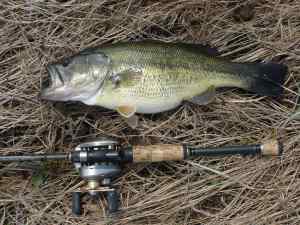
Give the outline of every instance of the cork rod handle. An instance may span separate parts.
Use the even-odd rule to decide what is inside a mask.
[[[174,161],[183,160],[184,158],[184,149],[182,145],[166,144],[159,144],[157,145],[137,146],[133,146],[133,161],[136,162],[150,162],[169,161]]]
[[[261,154],[264,155],[276,156],[281,155],[283,151],[283,147],[281,143],[278,140],[274,139],[275,140],[271,140],[264,142],[261,146]]]

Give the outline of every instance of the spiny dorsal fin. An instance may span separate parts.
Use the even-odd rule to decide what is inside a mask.
[[[201,44],[183,43],[178,43],[178,45],[189,50],[193,52],[206,54],[210,56],[219,56],[220,54],[216,47],[212,47],[208,45]]]

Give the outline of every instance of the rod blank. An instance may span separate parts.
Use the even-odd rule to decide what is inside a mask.
[[[54,154],[50,154],[34,155],[35,154],[29,155],[9,156],[0,156],[0,162],[5,162],[22,161],[37,161],[54,160],[67,160],[68,158],[68,154],[66,153],[58,153]]]

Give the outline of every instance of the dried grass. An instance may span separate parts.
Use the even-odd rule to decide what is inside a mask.
[[[47,183],[39,189],[32,188],[29,173],[15,164],[2,164],[0,168],[0,224],[123,224],[216,224],[220,225],[263,224],[300,224],[299,176],[300,149],[298,145],[300,121],[287,121],[296,104],[296,84],[299,80],[300,60],[300,2],[296,0],[284,1],[259,0],[255,1],[154,1],[124,0],[120,1],[46,0],[2,0],[0,4],[0,147],[0,154],[64,151],[68,151],[86,138],[104,135],[119,138],[123,144],[182,143],[203,146],[214,146],[234,144],[254,143],[276,136],[284,142],[285,150],[282,159],[229,157],[223,158],[202,158],[187,162],[131,165],[126,166],[123,174],[116,182],[120,187],[123,212],[118,220],[108,222],[103,216],[104,201],[97,206],[87,203],[86,207],[90,210],[83,217],[75,218],[71,213],[70,192],[79,181],[70,165],[53,166]],[[211,44],[218,47],[224,55],[238,61],[282,61],[289,66],[290,73],[285,85],[286,89],[282,99],[263,98],[237,90],[226,91],[219,95],[215,103],[202,107],[186,104],[172,111],[152,116],[141,116],[142,122],[136,131],[129,129],[116,113],[99,107],[89,107],[73,103],[66,104],[41,102],[37,97],[45,71],[45,64],[74,53],[84,48],[106,43],[147,38],[171,42],[180,41]],[[244,22],[239,6],[250,3],[254,6],[254,17]]]

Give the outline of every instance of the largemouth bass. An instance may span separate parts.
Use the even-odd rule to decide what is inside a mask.
[[[80,101],[88,105],[97,105],[117,111],[126,118],[130,118],[136,113],[157,113],[173,109],[186,100],[201,105],[211,102],[214,98],[216,88],[223,87],[238,87],[265,96],[278,96],[282,94],[283,90],[282,84],[287,73],[287,66],[273,63],[236,63],[217,56],[216,50],[205,46],[195,44],[167,43],[143,41],[145,42],[121,43],[87,49],[71,57],[65,59],[60,63],[48,64],[47,69],[50,76],[50,84],[42,89],[41,96],[44,99],[58,101]]]

